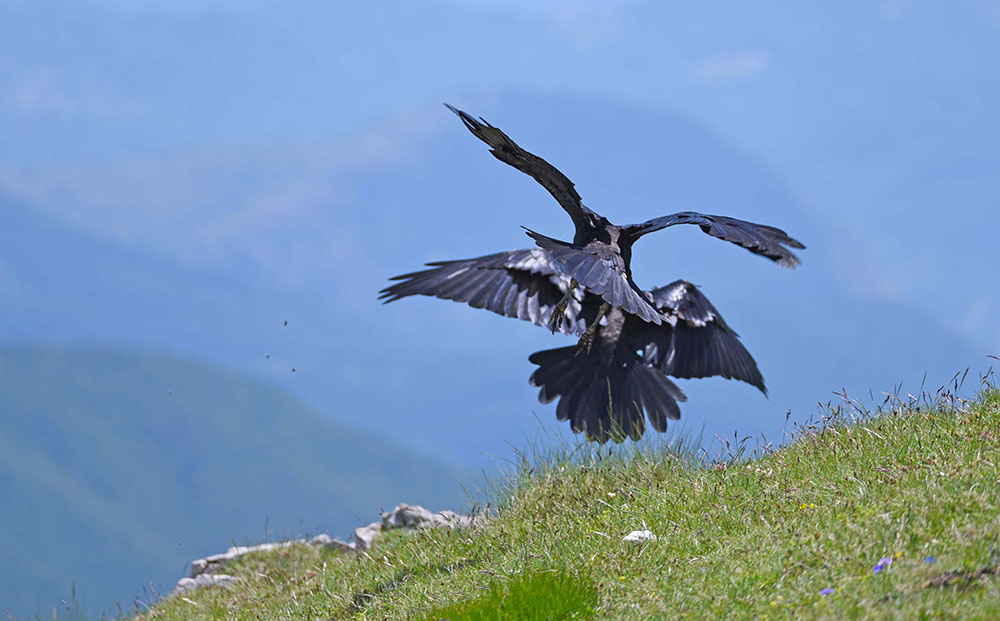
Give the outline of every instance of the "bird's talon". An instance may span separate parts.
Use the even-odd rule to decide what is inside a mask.
[[[581,336],[577,348],[577,355],[584,354],[589,355],[601,320],[611,308],[610,304],[604,302],[599,309],[596,316],[591,324],[587,328]]]
[[[559,330],[561,324],[572,295],[573,291],[579,284],[573,279],[570,285],[564,295],[555,306],[550,320],[549,325],[553,334]]]
[[[561,306],[557,306],[554,310],[551,318],[549,324],[553,334],[559,329],[565,314],[567,304],[562,304]]]

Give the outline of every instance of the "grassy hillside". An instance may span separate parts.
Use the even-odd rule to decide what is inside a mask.
[[[300,547],[244,559],[232,569],[244,581],[232,590],[210,589],[164,600],[147,619],[215,618],[520,618],[539,609],[542,617],[614,618],[689,617],[798,618],[897,617],[997,618],[1000,614],[998,567],[1000,557],[1000,392],[990,389],[967,408],[910,408],[859,420],[843,414],[801,431],[793,443],[753,461],[737,456],[705,467],[674,451],[594,450],[583,456],[550,455],[525,463],[491,522],[473,532],[426,532],[394,535],[377,544],[369,558]],[[659,538],[642,544],[622,541],[628,532],[645,527]]]
[[[220,551],[234,542],[259,541],[268,527],[271,538],[326,530],[344,536],[381,506],[390,507],[400,501],[455,504],[465,498],[458,484],[462,474],[439,462],[409,452],[371,434],[337,426],[326,417],[265,382],[192,361],[163,356],[91,349],[27,347],[0,349],[0,571],[0,608],[19,616],[61,608],[60,601],[69,598],[74,583],[87,612],[116,611],[115,601],[131,611],[134,597],[149,599],[149,590],[169,592],[191,559]]]

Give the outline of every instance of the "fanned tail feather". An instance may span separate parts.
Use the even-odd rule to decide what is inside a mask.
[[[628,361],[613,359],[610,363],[602,359],[595,350],[592,354],[579,354],[576,346],[534,352],[528,359],[538,366],[530,378],[531,384],[540,388],[539,400],[546,403],[558,398],[557,417],[560,421],[570,420],[572,431],[586,434],[587,439],[603,443],[610,439],[619,442],[626,438],[639,439],[644,434],[646,418],[655,430],[661,432],[666,430],[667,421],[681,418],[678,403],[686,400],[684,393],[668,378],[654,367],[637,359]]]

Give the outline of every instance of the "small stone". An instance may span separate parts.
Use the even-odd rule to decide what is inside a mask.
[[[208,566],[208,561],[205,559],[198,559],[191,562],[191,570],[189,576],[190,578],[194,578],[203,573],[207,570]]]
[[[477,518],[470,516],[458,514],[450,510],[446,510],[434,513],[418,505],[411,506],[405,503],[401,503],[393,511],[382,514],[382,530],[401,529],[414,529],[427,527],[468,528],[475,524]]]
[[[476,518],[472,516],[466,515],[458,514],[450,510],[445,510],[432,515],[436,526],[446,527],[456,529],[462,529],[472,527],[476,522]]]
[[[370,549],[375,539],[379,537],[383,528],[383,524],[379,522],[374,522],[364,527],[356,528],[354,532],[354,547],[358,552]]]
[[[652,541],[657,541],[657,536],[648,530],[637,530],[631,532],[624,537],[623,541],[639,542]]]
[[[225,574],[213,574],[203,573],[194,578],[183,578],[179,580],[175,588],[175,593],[182,593],[205,587],[227,587],[235,584],[238,580],[236,577]]]
[[[408,529],[421,528],[434,523],[433,514],[428,510],[420,506],[411,506],[405,503],[401,503],[393,511],[382,514],[381,528],[385,530],[398,529]]]
[[[354,543],[345,542],[336,537],[331,537],[327,534],[323,533],[314,537],[308,542],[310,545],[320,547],[320,546],[329,548],[333,550],[346,551],[357,551]]]
[[[191,564],[190,578],[194,579],[200,575],[207,574],[217,574],[231,560],[250,553],[259,552],[264,552],[305,542],[303,539],[275,543],[267,543],[254,546],[232,546],[226,552],[195,560]]]

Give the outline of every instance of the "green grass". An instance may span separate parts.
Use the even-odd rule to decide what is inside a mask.
[[[467,621],[481,621],[533,619],[583,619],[592,617],[599,602],[597,587],[588,579],[579,576],[551,571],[547,572],[523,573],[505,582],[497,580],[490,586],[489,592],[474,599],[436,608],[424,616],[427,621],[435,621],[439,619],[459,619]]]
[[[527,458],[506,485],[493,519],[472,532],[389,533],[368,555],[359,557],[301,546],[240,560],[231,570],[245,580],[235,590],[211,589],[163,600],[147,617],[161,619],[216,618],[503,618],[660,618],[1000,618],[1000,466],[1000,392],[990,388],[965,407],[890,407],[884,415],[853,417],[845,411],[799,431],[794,442],[751,460],[734,448],[735,457],[707,464],[680,450],[627,446],[614,450],[585,446]],[[657,534],[659,540],[640,544],[621,541],[628,532],[645,527]],[[882,558],[893,559],[880,573],[873,570]]]

